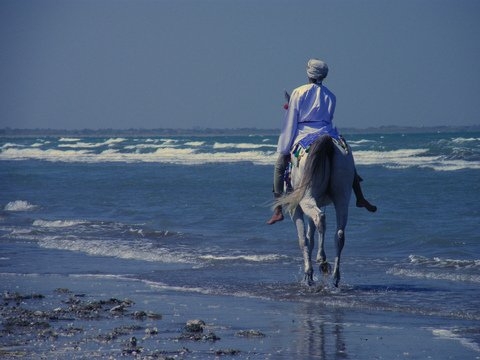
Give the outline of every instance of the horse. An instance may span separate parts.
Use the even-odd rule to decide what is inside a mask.
[[[333,285],[337,288],[340,280],[340,258],[345,242],[345,229],[347,224],[349,205],[355,173],[355,166],[351,150],[345,142],[340,142],[325,134],[318,137],[310,146],[308,154],[303,151],[304,156],[296,157],[292,152],[291,184],[293,191],[278,199],[275,205],[281,205],[287,208],[296,227],[300,248],[303,254],[304,268],[304,280],[310,287],[314,283],[313,278],[312,253],[314,248],[315,232],[319,231],[319,246],[316,260],[320,265],[320,271],[327,275],[332,268],[327,261],[324,249],[324,240],[326,228],[326,214],[321,209],[330,204],[334,205],[336,216],[336,229],[334,237],[336,254],[333,270]]]

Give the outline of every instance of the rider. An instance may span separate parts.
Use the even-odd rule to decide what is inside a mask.
[[[326,77],[328,73],[328,67],[326,63],[318,59],[310,59],[307,64],[307,75],[310,83],[301,86],[293,90],[290,98],[281,133],[278,140],[277,151],[279,155],[276,162],[274,170],[274,186],[273,190],[275,199],[279,197],[283,194],[283,182],[285,170],[290,160],[290,151],[295,139],[300,136],[302,137],[310,133],[317,132],[329,135],[337,140],[340,136],[336,128],[332,122],[336,104],[336,97],[322,82]],[[355,171],[354,181],[352,186],[357,199],[356,204],[357,207],[364,207],[371,212],[375,212],[377,207],[369,203],[365,198],[362,192],[360,184],[361,179]],[[271,218],[267,221],[267,224],[273,224],[284,219],[281,205],[274,208],[274,213]]]

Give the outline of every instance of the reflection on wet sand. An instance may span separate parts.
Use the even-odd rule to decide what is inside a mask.
[[[334,312],[325,316],[318,314],[320,306],[311,304],[304,304],[303,306],[306,317],[303,322],[298,328],[298,334],[296,351],[298,355],[302,355],[310,358],[321,359],[348,359],[347,346],[343,332],[344,329],[342,311],[335,309],[328,309]],[[309,313],[312,317],[307,317]]]

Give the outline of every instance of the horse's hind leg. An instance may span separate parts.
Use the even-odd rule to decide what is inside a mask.
[[[348,208],[343,213],[337,208],[336,210],[337,214],[337,229],[335,235],[335,243],[336,255],[333,274],[333,283],[335,287],[339,287],[338,286],[340,279],[340,263],[341,253],[343,249],[345,242],[345,229],[347,220],[347,216]],[[338,215],[340,213],[345,215]]]
[[[310,231],[311,226],[308,227],[308,231],[305,227],[304,216],[302,209],[298,205],[294,212],[293,217],[294,222],[296,226],[300,249],[302,252],[304,263],[305,282],[310,286],[313,282],[313,268],[311,262],[311,256],[313,248],[313,238],[310,234],[311,230]]]
[[[311,196],[305,196],[300,203],[304,212],[309,218],[313,219],[314,227],[313,232],[318,229],[319,235],[319,246],[316,261],[320,263],[320,269],[324,274],[329,272],[329,266],[326,260],[326,255],[324,249],[324,239],[326,227],[326,218],[325,213],[321,211],[317,204],[316,200]],[[309,237],[312,238],[312,250],[313,252],[314,233]],[[309,191],[307,194],[311,194]]]
[[[335,241],[336,255],[333,274],[333,283],[335,287],[338,287],[339,282],[341,277],[340,274],[340,263],[341,253],[344,246],[345,240],[345,235],[344,230],[338,229],[335,236]]]
[[[324,244],[326,228],[326,216],[324,212],[319,213],[319,222],[317,226],[319,233],[319,245],[316,260],[319,264],[320,271],[324,274],[328,274],[330,270],[330,267],[326,260],[326,254],[324,248]]]
[[[314,247],[315,239],[316,226],[313,220],[309,218],[308,217],[307,223],[308,221],[307,232],[307,246],[305,250],[307,251],[308,264],[308,268],[306,263],[305,269],[306,269],[305,273],[307,278],[308,284],[311,285],[313,284],[313,274],[314,272],[312,262],[312,256]]]

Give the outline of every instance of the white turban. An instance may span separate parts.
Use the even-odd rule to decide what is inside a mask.
[[[306,67],[308,78],[319,80],[325,79],[328,73],[328,67],[326,63],[318,59],[313,58],[315,59],[310,59],[307,64],[307,69]]]

